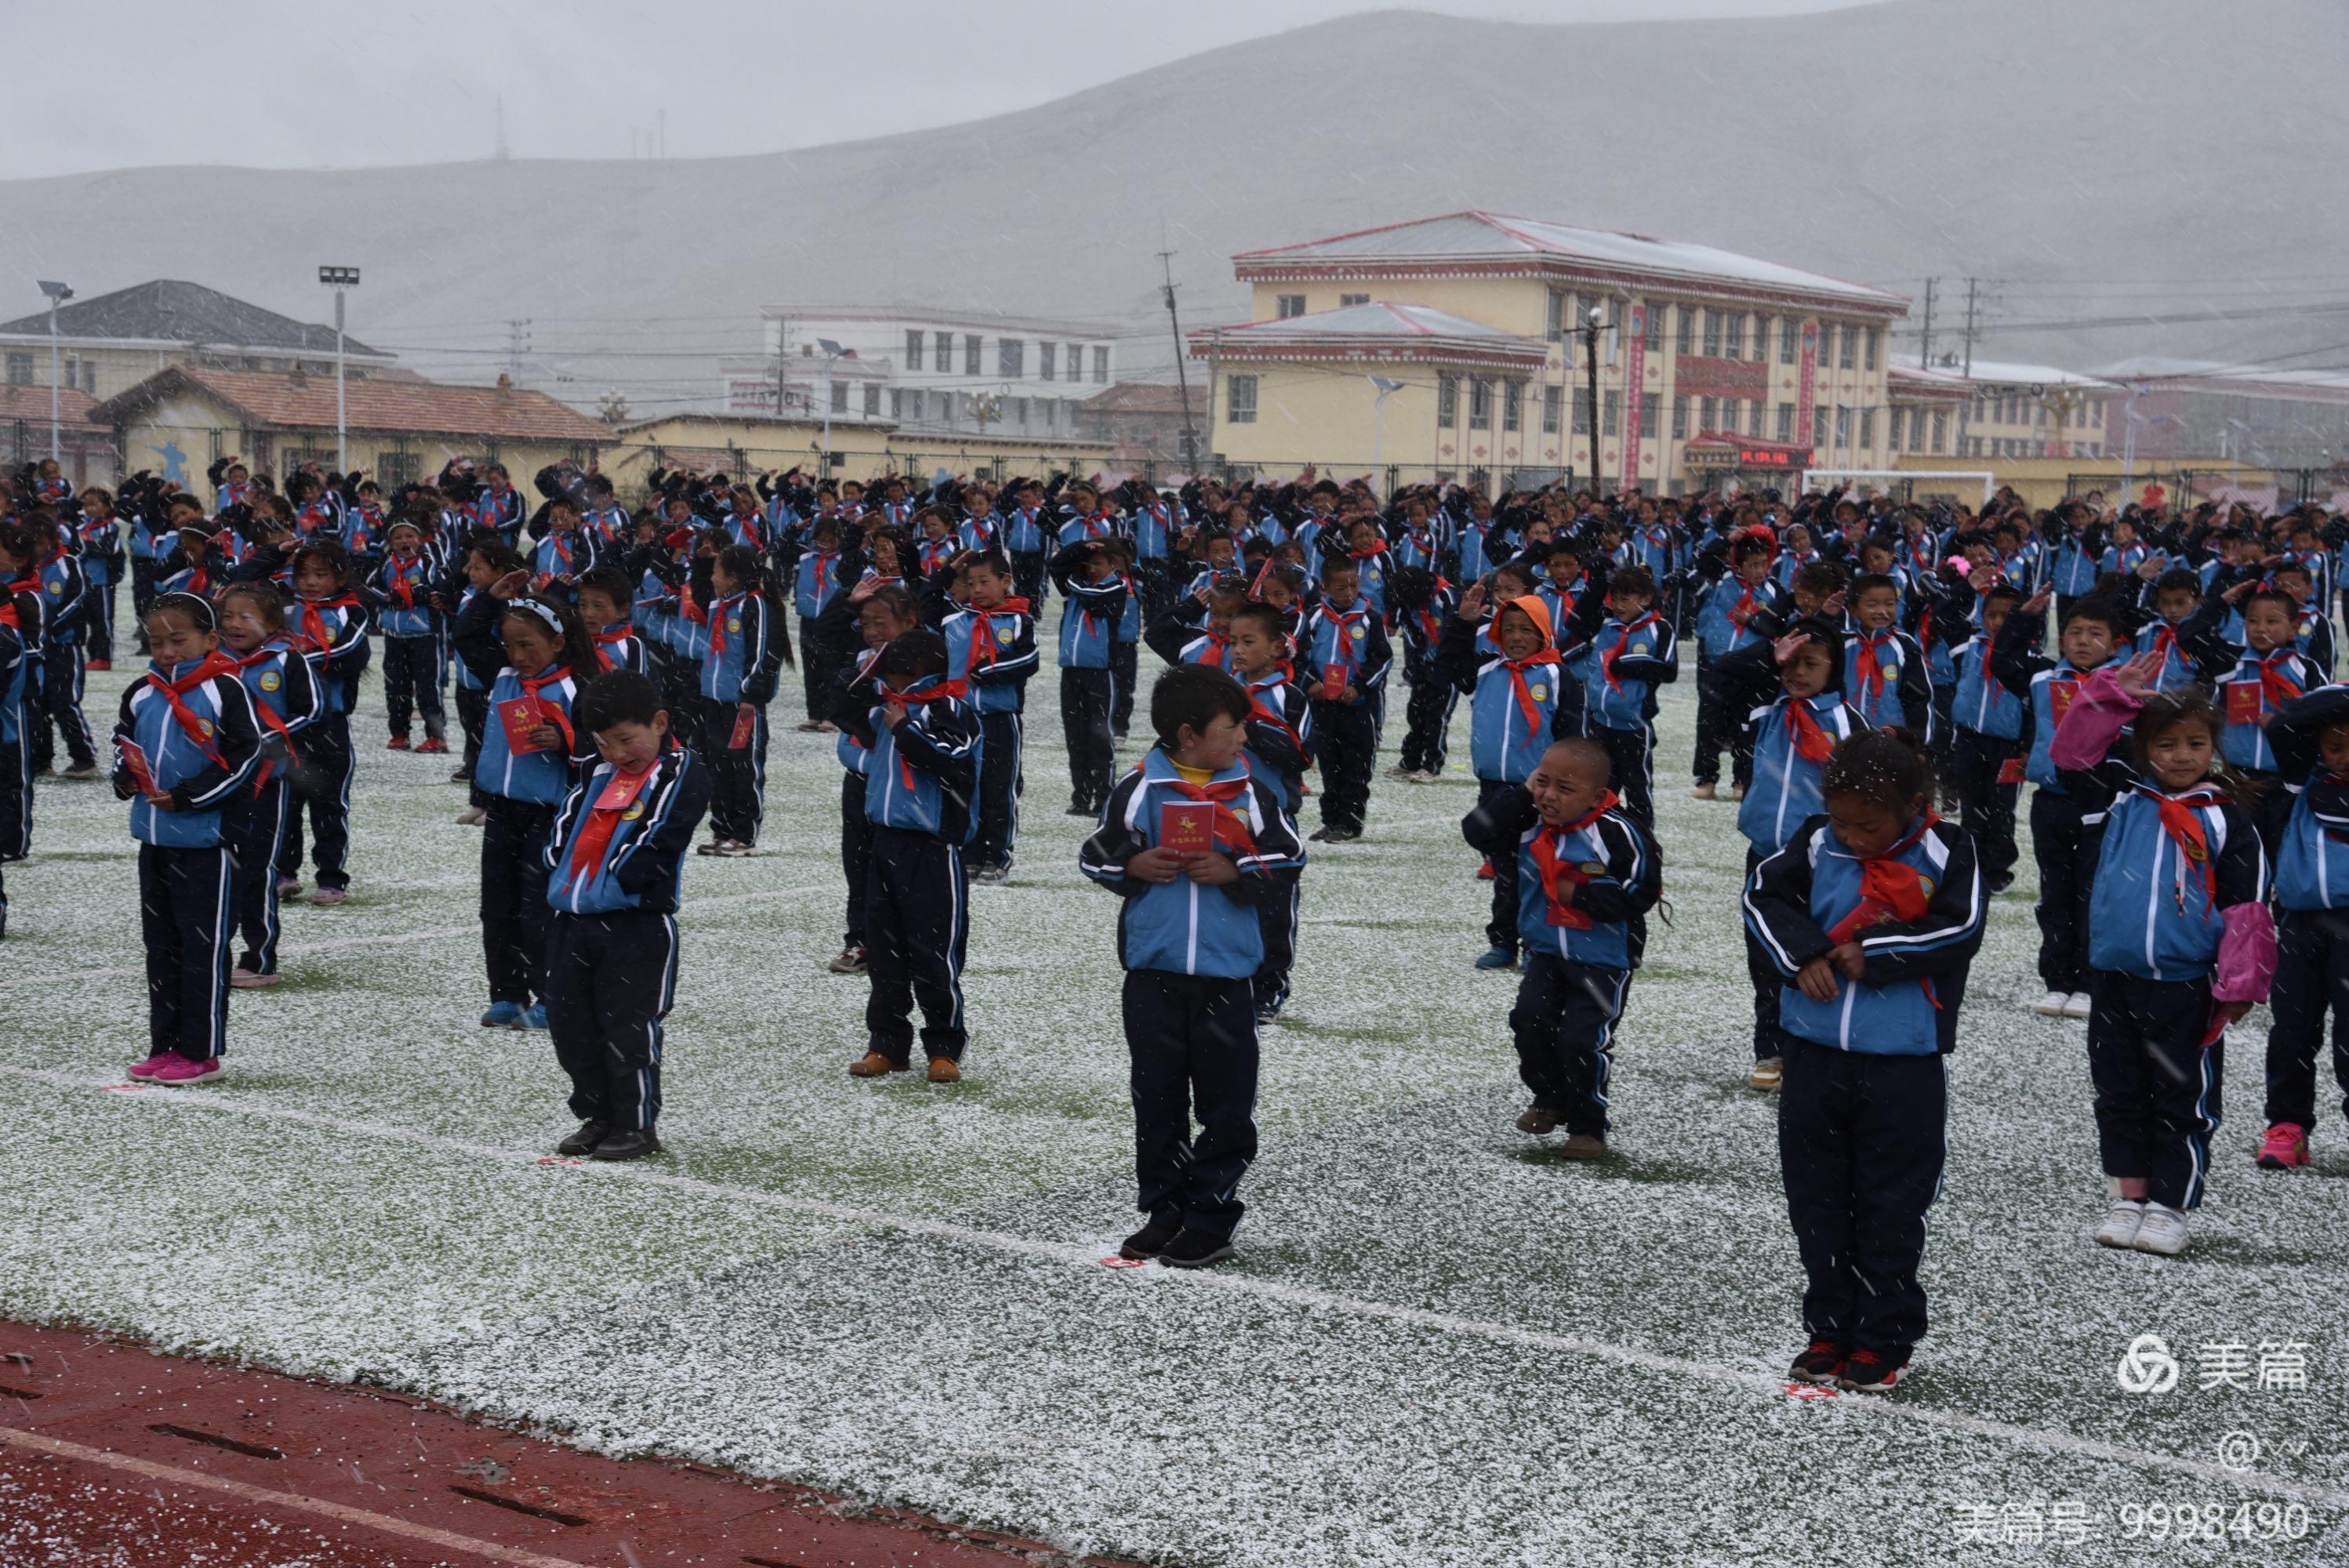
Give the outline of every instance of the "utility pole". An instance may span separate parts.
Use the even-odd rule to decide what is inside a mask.
[[[1171,276],[1171,250],[1162,250],[1158,254],[1162,262],[1164,300],[1169,315],[1183,413],[1183,438],[1185,470],[1196,475],[1198,462],[1198,443],[1188,396],[1186,368],[1175,299],[1175,292]]]
[[[1971,380],[1972,347],[1978,328],[1978,289],[1980,279],[1969,276],[1967,280],[1967,298],[1965,325],[1963,335],[1965,346],[1963,361],[1964,374]]]
[[[531,318],[508,318],[508,376],[518,386],[523,370],[523,357],[530,343]]]
[[[1920,363],[1921,367],[1930,368],[1931,364],[1931,346],[1933,332],[1933,318],[1938,278],[1929,276],[1925,281],[1921,336],[1922,340]]]
[[[60,392],[62,378],[60,334],[58,311],[62,303],[74,297],[74,290],[61,282],[41,280],[37,285],[47,299],[52,351],[51,399],[51,459],[61,462],[61,413]]]
[[[359,285],[361,270],[354,266],[322,265],[319,269],[320,283],[335,290],[336,347],[337,469],[348,472],[345,345],[345,301],[347,290]]]
[[[1592,305],[1587,314],[1585,322],[1576,334],[1583,339],[1587,357],[1590,466],[1588,471],[1588,480],[1595,488],[1599,471],[1599,340],[1604,313],[1600,306]]]

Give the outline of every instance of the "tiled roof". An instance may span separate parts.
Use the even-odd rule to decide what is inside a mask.
[[[0,422],[27,421],[46,425],[50,418],[51,391],[48,386],[0,384]],[[109,427],[89,416],[97,399],[80,390],[59,387],[57,394],[60,424],[67,428],[102,429]]]
[[[1196,330],[1187,334],[1191,356],[1203,358],[1212,352],[1244,356],[1257,353],[1286,358],[1352,358],[1360,356],[1429,360],[1460,357],[1482,363],[1534,366],[1547,357],[1547,345],[1427,306],[1374,303],[1293,316]]]
[[[347,427],[363,430],[562,442],[609,442],[610,429],[545,394],[525,389],[370,379],[347,383]],[[337,422],[334,378],[180,366],[164,370],[101,405],[99,417],[112,423],[146,404],[189,387],[212,395],[259,426],[333,429]]]
[[[1512,335],[1488,325],[1427,306],[1375,303],[1218,329],[1227,335],[1245,334],[1257,338],[1283,337],[1301,338],[1383,336],[1408,338],[1433,336],[1487,339],[1498,343],[1516,341]]]
[[[1079,409],[1087,416],[1126,414],[1181,415],[1185,411],[1182,389],[1173,383],[1125,382],[1116,384],[1081,402]],[[1191,397],[1194,412],[1204,407],[1203,395],[1195,392]]]
[[[331,355],[336,347],[332,326],[303,323],[197,284],[173,280],[157,280],[100,295],[67,302],[58,311],[58,331],[65,337],[198,344],[219,348],[243,347]],[[47,309],[0,325],[0,335],[48,335],[49,320]],[[347,335],[346,354],[383,359],[392,356]]]
[[[1470,211],[1238,254],[1233,259],[1244,276],[1255,270],[1277,270],[1283,263],[1323,266],[1349,262],[1386,264],[1416,261],[1455,263],[1547,256],[1585,262],[1597,266],[1728,281],[1847,301],[1856,305],[1897,310],[1906,308],[1903,297],[1887,292],[1702,244],[1577,227],[1538,220]]]

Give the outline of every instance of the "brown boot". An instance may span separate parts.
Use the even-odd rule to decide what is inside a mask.
[[[895,1061],[876,1050],[870,1050],[848,1068],[850,1075],[860,1078],[877,1078],[892,1073],[909,1070],[910,1063]]]
[[[1591,1161],[1605,1158],[1608,1147],[1604,1138],[1595,1134],[1578,1132],[1570,1135],[1557,1147],[1556,1152],[1561,1158],[1581,1161]]]
[[[957,1063],[952,1058],[942,1056],[932,1056],[929,1060],[926,1077],[930,1083],[958,1083],[962,1078]]]

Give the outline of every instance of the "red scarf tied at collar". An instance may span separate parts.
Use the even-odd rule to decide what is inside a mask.
[[[991,667],[997,659],[999,645],[992,632],[991,618],[997,614],[1030,614],[1030,601],[1023,597],[1011,597],[991,609],[972,605],[966,606],[973,621],[963,676],[966,681],[975,669]]]
[[[2301,682],[2295,678],[2292,665],[2297,655],[2292,648],[2287,647],[2274,650],[2259,663],[2259,676],[2266,706],[2279,708],[2304,695]]]
[[[2199,867],[2205,892],[2204,923],[2209,923],[2217,896],[2216,867],[2199,810],[2228,802],[2226,794],[2209,786],[2199,787],[2175,798],[2148,784],[2138,787],[2157,801],[2160,829],[2176,847],[2179,859],[2175,895],[2181,913],[2185,905],[2185,876],[2189,864]]]
[[[1605,651],[1601,656],[1602,674],[1609,691],[1621,691],[1621,683],[1615,672],[1616,665],[1632,637],[1640,632],[1660,623],[1660,614],[1651,608],[1640,618],[1623,626],[1621,636],[1614,645]]]
[[[627,811],[634,807],[660,767],[657,758],[633,774],[616,771],[598,793],[582,824],[573,850],[571,872],[562,885],[564,892],[583,882],[592,883],[600,873],[618,826]],[[674,739],[667,739],[662,748],[665,753],[674,746]]]
[[[1832,754],[1837,739],[1820,722],[1809,705],[1809,699],[1794,699],[1789,701],[1786,712],[1795,750],[1806,759],[1816,765],[1824,765]]]
[[[302,600],[298,602],[303,633],[313,647],[322,652],[331,651],[333,638],[326,629],[322,611],[326,609],[348,609],[357,607],[358,601],[347,592],[325,600]]]
[[[1837,947],[1855,941],[1867,929],[1887,921],[1909,923],[1924,918],[1930,897],[1920,872],[1897,858],[1917,844],[1940,818],[1929,809],[1911,830],[1878,856],[1861,858],[1862,887],[1860,901],[1827,934],[1829,941]]]
[[[1236,779],[1210,782],[1205,786],[1195,785],[1178,775],[1157,782],[1180,796],[1212,807],[1212,831],[1216,848],[1230,854],[1253,855],[1257,845],[1247,822],[1229,805],[1247,792],[1251,779],[1245,774]]]
[[[556,704],[539,702],[539,693],[543,688],[568,679],[572,673],[568,665],[554,665],[533,676],[515,672],[518,683],[538,718],[556,728],[562,738],[566,758],[576,753],[575,734],[567,713]]]
[[[1295,678],[1292,666],[1285,662],[1275,665],[1267,676],[1247,684],[1250,706],[1250,721],[1268,724],[1283,734],[1301,754],[1305,749],[1301,736],[1288,721],[1285,713],[1276,710],[1265,702],[1263,693],[1276,689]]]
[[[1602,873],[1587,871],[1581,863],[1565,858],[1558,852],[1566,841],[1581,832],[1618,804],[1619,798],[1612,790],[1602,792],[1590,810],[1573,822],[1557,826],[1544,825],[1529,844],[1547,906],[1547,917],[1549,924],[1585,931],[1594,928],[1593,917],[1572,903],[1560,901],[1560,884],[1582,885]]]
[[[1863,630],[1857,634],[1859,647],[1858,671],[1866,694],[1870,698],[1880,697],[1885,688],[1886,677],[1881,660],[1877,656],[1879,650],[1891,643],[1893,634],[1889,631],[1871,632]]]
[[[238,675],[237,662],[215,649],[187,672],[174,679],[161,665],[150,664],[148,678],[150,686],[163,696],[178,727],[214,766],[226,768],[225,758],[212,739],[212,724],[195,712],[184,699],[186,695],[219,676]]]
[[[953,699],[962,699],[968,696],[968,687],[963,681],[941,681],[920,692],[906,691],[890,692],[884,689],[883,699],[885,704],[893,703],[909,707]],[[909,789],[916,786],[916,778],[911,765],[901,749],[895,753],[902,784]]]

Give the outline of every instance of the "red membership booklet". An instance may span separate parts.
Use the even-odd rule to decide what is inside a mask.
[[[524,755],[544,749],[533,741],[530,733],[545,722],[538,703],[531,697],[522,696],[500,701],[497,705],[497,713],[510,752],[515,755]]]
[[[1186,800],[1163,803],[1160,808],[1156,846],[1186,854],[1212,852],[1215,847],[1213,806],[1209,803]]]
[[[126,738],[117,741],[122,760],[137,789],[142,796],[151,796],[156,793],[156,785],[144,750],[137,742]]]
[[[1322,696],[1327,700],[1337,701],[1348,683],[1349,666],[1341,662],[1334,662],[1325,666],[1322,678]]]
[[[2225,721],[2230,725],[2257,725],[2262,707],[2263,689],[2260,681],[2230,681],[2225,685]]]
[[[745,709],[739,712],[729,740],[729,749],[745,749],[750,745],[754,732],[757,715],[755,709]]]

